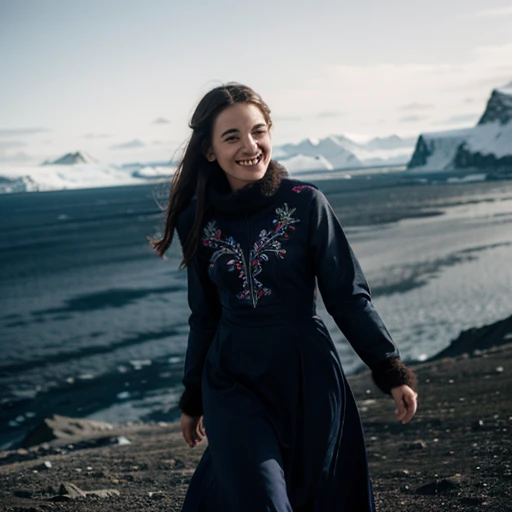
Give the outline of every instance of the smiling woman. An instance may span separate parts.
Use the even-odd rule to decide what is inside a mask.
[[[214,121],[211,145],[207,153],[207,158],[209,162],[217,161],[219,165],[224,171],[232,189],[237,190],[250,183],[263,177],[269,165],[271,158],[271,150],[270,131],[263,114],[259,108],[252,104],[235,104],[221,112]]]
[[[375,511],[363,432],[356,403],[328,329],[316,311],[316,281],[326,307],[361,359],[371,368],[376,385],[395,400],[397,420],[407,423],[416,414],[416,381],[413,372],[400,361],[400,354],[371,301],[369,286],[339,222],[327,199],[315,185],[291,179],[285,169],[272,160],[270,109],[255,92],[245,86],[233,83],[212,90],[200,101],[191,121],[193,132],[182,161],[172,181],[164,238],[151,242],[161,257],[171,242],[175,226],[185,254],[182,265],[187,267],[190,330],[183,379],[185,390],[179,402],[182,413],[180,422],[184,440],[193,448],[207,436],[209,443],[191,480],[183,508],[183,512],[288,512]]]

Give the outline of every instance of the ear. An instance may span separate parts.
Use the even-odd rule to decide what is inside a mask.
[[[206,152],[205,155],[206,159],[210,162],[214,162],[216,159],[215,155],[210,147]]]

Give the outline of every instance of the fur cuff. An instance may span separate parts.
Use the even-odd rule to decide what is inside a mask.
[[[391,395],[391,389],[398,386],[407,385],[417,393],[417,379],[413,371],[409,368],[398,358],[393,358],[391,359],[387,359],[378,363],[372,367],[372,377],[374,382],[380,390],[384,393]]]
[[[188,415],[197,417],[203,414],[201,391],[194,391],[186,388],[181,397],[179,401],[179,407],[182,412]]]

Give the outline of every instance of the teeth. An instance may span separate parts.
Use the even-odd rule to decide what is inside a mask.
[[[246,166],[256,165],[259,162],[261,155],[257,155],[259,156],[254,159],[250,160],[245,160],[237,162],[241,165]]]

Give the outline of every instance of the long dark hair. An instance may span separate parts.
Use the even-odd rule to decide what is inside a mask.
[[[189,264],[197,250],[204,211],[207,178],[214,172],[223,172],[216,160],[212,162],[208,161],[205,155],[211,144],[212,131],[214,120],[221,111],[230,106],[239,103],[250,103],[256,105],[261,111],[270,130],[272,124],[269,108],[259,95],[249,87],[235,82],[229,82],[210,91],[201,99],[192,116],[189,126],[193,132],[188,142],[183,156],[172,178],[169,199],[166,210],[164,234],[158,241],[148,237],[150,243],[161,258],[171,244],[178,217],[182,211],[186,209],[195,193],[197,193],[195,217],[192,228],[183,245],[183,259],[179,268],[183,268]],[[269,165],[273,165],[272,160]]]

